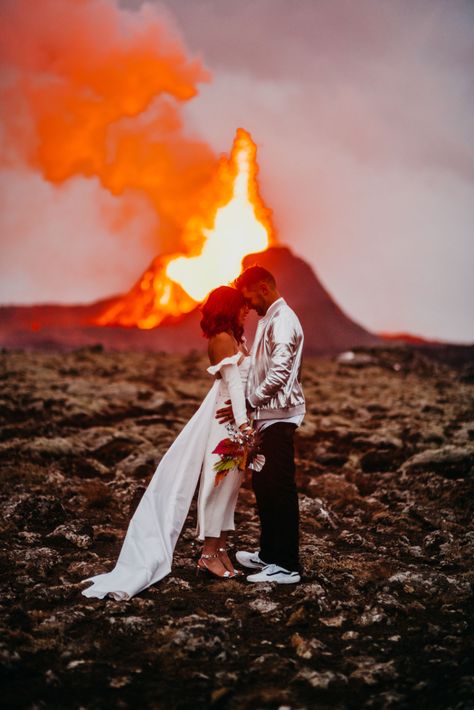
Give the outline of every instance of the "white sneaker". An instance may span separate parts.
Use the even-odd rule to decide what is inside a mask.
[[[252,582],[275,582],[279,584],[291,584],[300,582],[301,578],[299,573],[295,571],[289,571],[275,564],[270,564],[265,567],[258,573],[247,576],[247,581]]]
[[[267,564],[260,559],[258,554],[256,553],[244,551],[237,551],[236,554],[236,558],[239,563],[243,566],[252,569],[263,569]]]

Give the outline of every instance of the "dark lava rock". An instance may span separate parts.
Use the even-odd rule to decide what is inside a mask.
[[[46,536],[49,539],[53,542],[62,546],[73,546],[82,549],[87,549],[92,545],[94,533],[91,524],[80,522],[69,522],[69,523],[57,526],[53,531]]]
[[[474,474],[474,445],[472,444],[462,447],[451,445],[449,444],[438,449],[424,451],[415,455],[406,462],[403,466],[404,470],[417,471],[435,471],[448,478],[459,478]]]
[[[5,708],[178,708],[242,710],[249,708],[419,708],[468,710],[472,705],[474,678],[471,664],[474,572],[473,390],[458,364],[433,358],[428,352],[399,347],[357,349],[352,363],[329,358],[305,359],[303,374],[308,413],[295,441],[301,522],[302,583],[295,585],[250,584],[243,578],[229,580],[195,577],[195,562],[201,548],[194,535],[196,500],[177,545],[172,574],[128,602],[88,599],[81,595],[86,577],[113,569],[130,519],[161,457],[210,387],[206,358],[197,353],[186,356],[84,349],[70,353],[1,353],[0,459],[2,464],[0,499],[0,676]],[[257,549],[259,528],[254,496],[247,481],[241,490],[236,511],[236,530],[228,540],[231,558],[237,549]]]
[[[393,471],[397,469],[401,462],[401,457],[391,450],[375,449],[371,449],[361,457],[360,462],[361,467],[364,472],[389,471]]]
[[[6,511],[6,518],[19,526],[25,526],[31,530],[37,530],[41,531],[49,529],[66,520],[67,514],[60,499],[52,495],[43,495],[36,493],[21,493],[15,501],[14,497],[7,506]]]

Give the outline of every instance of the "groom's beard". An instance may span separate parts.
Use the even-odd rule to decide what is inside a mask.
[[[260,316],[264,316],[268,310],[265,304],[257,304],[253,306],[252,306],[256,313]]]

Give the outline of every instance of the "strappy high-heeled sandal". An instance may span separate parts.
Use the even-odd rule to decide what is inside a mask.
[[[228,579],[237,576],[231,574],[227,569],[223,575],[222,575],[212,571],[212,570],[207,567],[205,560],[210,559],[219,559],[219,554],[202,554],[196,564],[196,574],[199,574],[200,572],[204,572],[221,579]]]
[[[243,572],[234,568],[234,574],[231,576],[242,576],[243,574]],[[227,553],[227,549],[222,547],[221,547],[219,548],[218,549],[218,553],[224,552]]]

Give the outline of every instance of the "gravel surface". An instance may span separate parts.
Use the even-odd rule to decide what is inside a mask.
[[[8,352],[0,353],[1,578],[0,658],[4,707],[13,708],[253,708],[473,708],[472,621],[474,570],[473,483],[474,441],[472,366],[454,366],[435,361],[408,347],[358,350],[353,359],[321,358],[304,361],[304,382],[309,412],[296,440],[301,517],[301,547],[304,575],[301,585],[250,585],[245,579],[222,581],[194,576],[199,547],[194,538],[195,505],[178,544],[172,575],[128,602],[87,599],[80,594],[84,577],[113,568],[128,522],[161,456],[196,408],[211,384],[204,356],[106,352],[93,347],[68,353]],[[239,498],[232,549],[254,549],[259,531],[253,494],[246,483]]]

